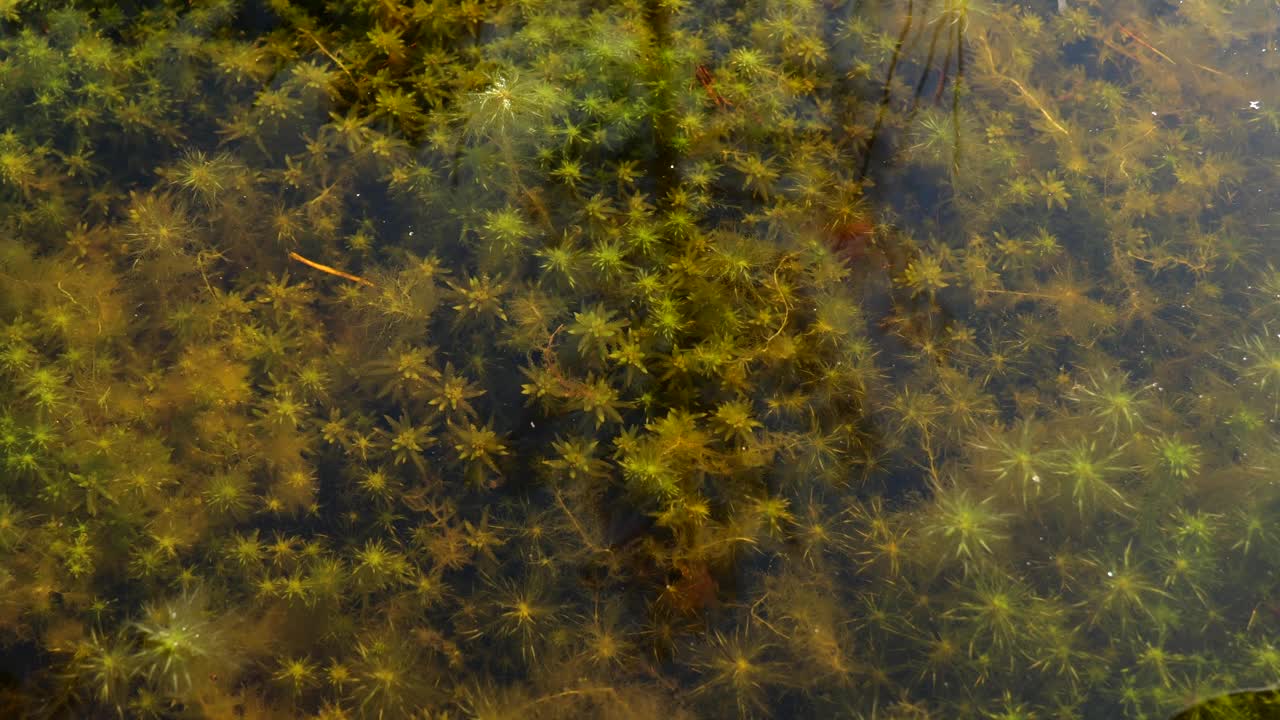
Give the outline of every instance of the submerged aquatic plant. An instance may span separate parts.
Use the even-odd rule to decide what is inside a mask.
[[[811,3],[271,2],[260,14],[220,0],[139,8],[8,2],[0,12],[0,457],[9,482],[0,501],[0,641],[40,649],[14,695],[42,693],[43,714],[372,717],[645,714],[992,716],[1151,715],[1230,678],[1267,678],[1277,492],[1265,478],[1274,455],[1276,273],[1262,262],[1279,123],[1259,79],[1274,76],[1272,53],[1239,52],[1271,41],[1278,23],[1261,3],[1184,2],[1169,14],[1145,3]]]
[[[1095,559],[1094,564],[1095,585],[1089,600],[1092,624],[1104,622],[1115,623],[1121,632],[1126,632],[1145,619],[1156,619],[1157,604],[1169,595],[1149,580],[1139,561],[1134,559],[1133,544],[1128,543],[1118,559]]]
[[[1119,433],[1130,433],[1141,426],[1144,414],[1148,413],[1151,405],[1147,395],[1152,385],[1134,389],[1127,373],[1099,370],[1088,374],[1087,382],[1076,385],[1072,390],[1072,398],[1095,419],[1111,431],[1113,440]]]
[[[991,454],[990,472],[994,474],[994,479],[1005,486],[1020,498],[1025,508],[1032,499],[1040,497],[1053,462],[1052,454],[1045,446],[1042,430],[1034,422],[1024,419],[1014,427],[999,433],[993,432],[990,438],[983,443],[975,443],[974,447]]]
[[[237,661],[233,639],[227,619],[208,610],[208,598],[201,590],[195,589],[147,608],[144,617],[133,623],[133,629],[138,638],[138,647],[130,662],[160,691],[176,699],[182,699],[195,689],[204,685],[211,674],[226,673],[234,669]]]
[[[1052,468],[1064,493],[1080,514],[1092,513],[1102,510],[1121,512],[1130,506],[1121,490],[1116,487],[1115,478],[1130,469],[1116,462],[1124,448],[1098,450],[1097,441],[1081,439],[1059,450]]]
[[[695,665],[703,678],[693,693],[723,697],[732,702],[740,715],[752,715],[764,709],[769,689],[782,686],[785,679],[784,672],[769,659],[771,645],[741,632],[727,636],[719,632],[713,633],[699,652]]]
[[[1273,338],[1273,334],[1264,329],[1262,333],[1246,336],[1231,346],[1228,352],[1228,362],[1235,370],[1239,377],[1273,398],[1276,403],[1280,403],[1280,343]]]
[[[985,560],[995,555],[1000,544],[1009,538],[1006,532],[1009,515],[999,511],[994,503],[995,497],[975,498],[965,488],[953,488],[939,489],[928,512],[921,516],[923,535],[941,551],[943,561],[959,561],[966,574],[975,569]]]
[[[127,638],[106,636],[95,629],[90,632],[89,637],[77,646],[69,666],[70,677],[75,685],[91,693],[93,702],[123,716],[129,690],[139,671],[139,663],[131,641]]]

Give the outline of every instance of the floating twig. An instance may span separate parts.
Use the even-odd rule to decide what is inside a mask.
[[[354,282],[368,286],[373,287],[374,283],[362,277],[325,265],[316,262],[302,256],[296,252],[290,251],[289,256],[290,258],[319,271]]]
[[[1178,65],[1175,61],[1165,54],[1144,40],[1135,33],[1127,28],[1123,25],[1117,25],[1117,28],[1123,33],[1142,46],[1153,52],[1171,64]]]

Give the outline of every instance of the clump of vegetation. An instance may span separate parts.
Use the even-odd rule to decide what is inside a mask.
[[[1274,53],[1255,52],[1280,26],[1268,3],[1186,0],[1170,13],[1137,3],[666,2],[237,2],[160,0],[139,5],[8,3],[0,19],[0,465],[0,638],[34,657],[9,695],[21,715],[142,717],[231,716],[364,717],[633,714],[1050,716],[1166,714],[1231,680],[1274,681],[1276,490],[1270,480],[1280,399],[1276,270],[1264,257],[1280,122],[1257,78],[1274,76]]]

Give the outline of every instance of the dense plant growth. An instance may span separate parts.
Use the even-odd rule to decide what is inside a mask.
[[[0,642],[4,642],[4,709],[47,717],[1001,717],[1162,717],[1215,692],[1278,681],[1276,420],[1280,412],[1280,274],[1271,263],[1280,109],[1272,107],[1280,16],[1263,0],[1003,2],[416,0],[76,2],[0,1]]]

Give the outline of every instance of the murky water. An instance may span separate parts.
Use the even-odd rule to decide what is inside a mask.
[[[1276,420],[1280,413],[1280,276],[1274,256],[1280,141],[1279,9],[1270,0],[770,2],[221,2],[51,4],[0,1],[0,623],[3,712],[20,717],[541,717],[1160,718],[1221,693],[1280,682]]]

